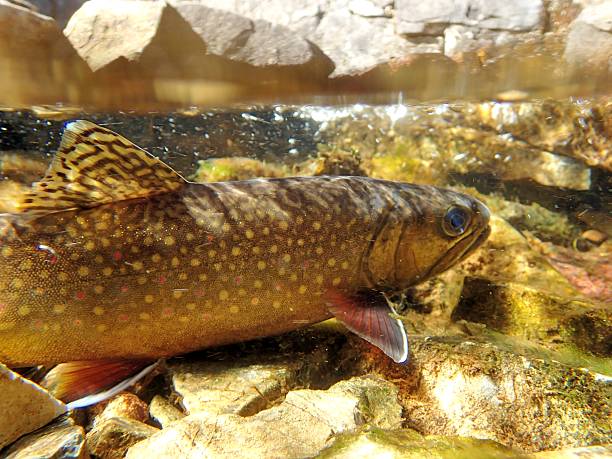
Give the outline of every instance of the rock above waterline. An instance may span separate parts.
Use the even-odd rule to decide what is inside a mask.
[[[391,383],[376,377],[358,377],[339,383],[326,390],[298,390],[289,392],[281,404],[248,417],[231,414],[216,414],[202,411],[173,423],[148,439],[130,448],[126,457],[130,459],[151,457],[166,458],[176,457],[176,451],[180,451],[183,457],[219,457],[271,458],[275,457],[292,458],[311,457],[329,444],[334,435],[355,430],[366,423],[383,428],[398,428],[401,424],[401,408],[397,401],[397,388]]]
[[[57,417],[66,412],[66,405],[54,398],[44,389],[0,364],[0,448],[4,447],[23,435],[31,432],[45,425]]]

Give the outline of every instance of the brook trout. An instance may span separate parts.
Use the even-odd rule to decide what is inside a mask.
[[[131,368],[130,362],[146,362],[203,348],[288,332],[335,316],[358,335],[379,347],[398,363],[408,359],[408,344],[402,322],[394,318],[383,293],[401,290],[446,270],[477,248],[489,235],[489,211],[481,202],[467,195],[438,188],[357,177],[303,177],[200,184],[188,182],[167,165],[118,134],[85,120],[67,124],[60,147],[45,177],[34,185],[14,214],[0,215],[0,360],[13,367],[81,361],[90,371],[93,366]],[[72,374],[77,374],[81,364],[74,364]]]

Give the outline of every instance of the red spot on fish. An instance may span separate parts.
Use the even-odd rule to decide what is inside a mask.
[[[159,284],[165,284],[167,280],[166,276],[162,275],[160,275],[158,280]]]
[[[118,316],[118,320],[123,322],[127,322],[129,320],[129,316],[126,314],[121,314]]]
[[[76,326],[80,326],[82,325],[82,321],[79,319],[75,319],[73,322],[74,325]]]
[[[173,312],[173,308],[167,307],[162,310],[162,317],[168,317],[172,316]]]
[[[7,307],[6,308],[6,304],[0,303],[0,314],[1,314],[5,311]]]
[[[33,324],[34,328],[38,331],[42,330],[44,326],[42,320],[38,319]]]
[[[208,235],[207,236],[207,240],[208,242],[212,242],[214,240],[214,236],[210,234]]]
[[[204,290],[200,289],[198,289],[194,291],[194,295],[198,297],[203,297],[205,293]]]
[[[76,291],[75,298],[78,300],[84,300],[85,298],[85,292],[83,291],[78,291],[77,293]]]
[[[124,285],[120,287],[120,290],[122,293],[126,293],[129,289],[130,288],[126,285]]]
[[[278,291],[281,291],[283,286],[282,284],[278,283],[275,285],[275,289]]]
[[[235,282],[236,284],[240,284],[242,281],[242,276],[236,276],[235,278]]]
[[[57,263],[58,261],[58,257],[54,255],[49,259],[49,263],[53,265]]]
[[[212,314],[207,312],[202,314],[202,319],[206,321],[210,320],[212,318]]]
[[[116,261],[120,261],[122,258],[122,253],[119,251],[115,251],[113,254],[113,259]]]
[[[311,264],[310,260],[305,260],[303,263],[303,268],[309,268]]]

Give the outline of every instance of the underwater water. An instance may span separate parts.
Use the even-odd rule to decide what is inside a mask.
[[[0,214],[19,214],[23,198],[46,173],[68,121],[82,118],[114,131],[151,153],[190,181],[201,183],[300,176],[359,176],[447,188],[479,198],[491,211],[491,235],[474,253],[445,272],[405,289],[387,295],[406,331],[410,348],[408,363],[397,364],[333,320],[278,336],[211,349],[170,360],[154,376],[114,399],[104,412],[90,408],[87,417],[95,422],[86,437],[99,452],[111,447],[97,426],[116,416],[129,421],[113,421],[105,428],[144,441],[129,451],[132,458],[172,444],[162,433],[189,437],[194,429],[209,429],[223,421],[222,444],[240,444],[245,437],[268,438],[270,428],[280,429],[270,441],[287,444],[268,454],[311,454],[304,441],[333,433],[335,439],[325,454],[336,456],[365,444],[387,451],[471,451],[472,457],[513,457],[518,452],[609,443],[612,336],[611,175],[612,102],[606,97],[508,101],[326,105],[263,105],[144,114],[85,112],[53,106],[0,112]],[[63,320],[73,320],[56,309],[48,321],[32,325],[32,332],[44,343],[44,333]],[[96,316],[114,300],[104,294],[92,308]],[[288,296],[285,304],[266,305],[270,309],[296,306],[301,299]],[[32,298],[25,294],[19,316],[27,319]],[[93,258],[78,265],[78,271],[97,269]],[[153,317],[153,334],[165,327],[163,319]],[[330,275],[316,268],[309,274],[314,278]],[[422,238],[419,243],[434,249],[432,239]],[[150,318],[142,315],[132,329]],[[167,305],[179,304],[179,293]],[[340,245],[333,251],[342,260]],[[110,334],[112,326],[97,331]]]

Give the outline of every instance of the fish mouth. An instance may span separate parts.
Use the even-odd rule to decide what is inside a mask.
[[[473,231],[459,241],[454,245],[435,263],[427,274],[427,278],[440,273],[452,267],[465,259],[477,248],[487,240],[491,232],[491,226],[487,224],[487,225],[477,230]]]

